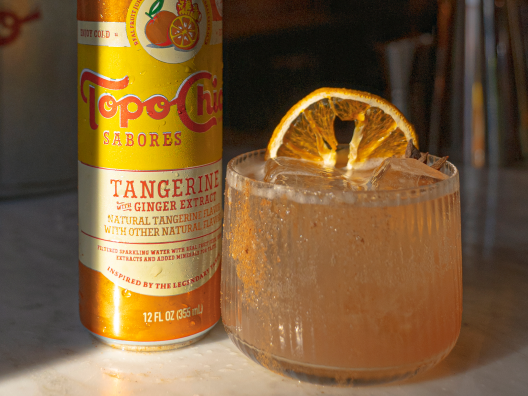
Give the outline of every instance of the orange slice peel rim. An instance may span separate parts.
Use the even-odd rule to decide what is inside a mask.
[[[396,107],[386,100],[370,93],[342,88],[320,88],[297,102],[285,115],[275,129],[267,147],[266,158],[276,158],[279,154],[279,150],[283,144],[284,138],[292,125],[309,107],[327,99],[334,112],[334,116],[341,118],[336,112],[332,103],[336,100],[346,100],[360,103],[365,107],[364,111],[360,112],[348,121],[356,121],[356,127],[352,138],[349,144],[349,156],[347,164],[347,169],[370,168],[375,166],[385,158],[379,157],[367,158],[373,161],[358,160],[358,154],[363,139],[370,139],[374,148],[369,148],[371,152],[393,133],[398,130],[404,135],[406,140],[399,145],[398,150],[385,157],[394,155],[401,156],[405,153],[401,149],[411,138],[417,144],[416,134],[413,127]],[[311,133],[313,142],[312,146],[316,146],[320,157],[319,162],[328,167],[334,167],[336,163],[336,153],[337,145],[333,129],[333,117],[331,130],[322,131],[331,138],[324,140],[324,146],[319,144],[320,134]],[[388,129],[375,136],[367,136],[363,133],[365,116],[369,117],[368,113],[374,110],[383,115],[388,115],[394,122]],[[317,129],[313,124],[311,129]],[[329,144],[326,140],[332,140],[333,139]]]

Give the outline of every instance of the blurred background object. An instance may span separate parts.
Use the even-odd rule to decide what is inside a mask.
[[[396,104],[416,128],[422,150],[450,156],[453,161],[480,167],[486,165],[511,165],[528,156],[528,100],[527,96],[528,30],[528,0],[397,0],[389,2],[381,0],[365,2],[337,0],[283,1],[232,0],[226,3],[224,32],[225,42],[225,116],[224,120],[226,144],[247,144],[264,147],[274,127],[289,108],[298,100],[313,90],[322,86],[343,87],[368,91],[384,97]],[[353,129],[338,122],[335,129],[341,143],[349,140]]]
[[[290,107],[308,93],[323,86],[352,88],[371,92],[393,101],[416,127],[421,149],[440,155],[449,155],[453,162],[471,164],[476,167],[513,165],[528,157],[528,0],[380,0],[360,1],[334,0],[229,0],[224,9],[224,132],[225,148],[244,146],[246,151],[265,146],[275,126]],[[0,0],[0,198],[11,197],[71,188],[76,185],[76,3],[68,0]],[[354,128],[346,123],[336,122],[336,132],[339,142],[349,142]]]
[[[522,8],[528,4],[525,0],[464,0],[456,3],[458,17],[455,24],[457,39],[453,45],[454,59],[452,67],[455,76],[452,96],[456,95],[455,87],[463,87],[462,112],[462,124],[456,122],[456,118],[452,117],[453,136],[462,138],[462,158],[465,163],[478,167],[487,164],[494,167],[502,165],[512,165],[528,155],[526,121],[523,116],[526,112],[526,54],[527,48],[523,39],[522,24],[519,14]],[[457,76],[461,69],[456,67],[463,59],[464,65],[463,77]],[[464,39],[464,56],[460,54],[462,46],[457,40]],[[527,30],[526,20],[523,29]]]
[[[12,197],[66,189],[75,187],[77,174],[76,147],[77,124],[76,89],[77,66],[76,61],[76,2],[68,0],[0,0],[0,198]]]

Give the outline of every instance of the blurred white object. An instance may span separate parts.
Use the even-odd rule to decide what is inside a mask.
[[[76,133],[77,129],[76,88],[76,2],[56,0],[0,0],[0,198],[11,197],[65,189],[76,186]]]

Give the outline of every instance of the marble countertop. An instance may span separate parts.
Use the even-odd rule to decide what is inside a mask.
[[[77,279],[77,196],[75,192],[0,202],[0,395],[201,395],[423,395],[527,395],[528,389],[528,171],[519,169],[493,171],[461,170],[463,230],[464,314],[460,337],[452,353],[435,368],[408,381],[381,386],[350,389],[318,386],[300,382],[274,374],[247,359],[231,342],[219,323],[203,341],[185,349],[154,353],[135,353],[113,349],[94,340],[83,328],[78,320]]]

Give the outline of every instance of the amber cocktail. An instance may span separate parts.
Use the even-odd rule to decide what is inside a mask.
[[[268,181],[273,167],[265,164],[265,149],[242,155],[232,160],[227,168],[222,280],[222,318],[230,338],[246,355],[265,367],[284,375],[316,383],[346,385],[381,383],[406,378],[432,367],[446,356],[455,344],[461,327],[462,293],[460,208],[458,171],[448,162],[442,167],[443,179],[428,183],[419,182],[415,187],[393,188],[391,181],[399,182],[399,169],[373,181],[368,174],[344,180],[331,174],[326,181],[317,180],[319,175],[293,168],[273,175],[272,182]]]

